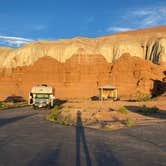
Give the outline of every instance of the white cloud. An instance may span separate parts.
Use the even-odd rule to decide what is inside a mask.
[[[165,15],[166,15],[166,6],[164,7],[159,8],[159,12]]]
[[[126,27],[109,27],[108,29],[107,27],[107,32],[122,32],[129,31],[133,30],[133,29]]]
[[[141,9],[137,10],[130,13],[136,16],[144,16],[148,15],[153,14],[153,11],[152,11],[148,9]]]
[[[134,23],[136,21],[137,26],[138,24],[138,28],[144,28],[149,27],[162,25],[166,24],[166,6],[161,6],[157,7],[151,7],[140,9],[134,10],[136,11],[129,12],[127,16],[126,15],[126,19],[128,19],[132,21],[133,19]]]
[[[159,6],[155,7],[151,6],[152,7],[148,7],[133,9],[129,9],[129,10],[125,12],[126,13],[118,18],[118,23],[117,21],[109,27],[106,30],[106,32],[120,32],[133,30],[137,29],[141,29],[150,27],[154,27],[164,25],[166,25],[166,6]],[[116,26],[116,22],[119,24],[124,25],[121,27],[122,26]]]
[[[30,42],[33,42],[35,40],[20,37],[6,36],[0,36],[0,43],[4,45],[6,45],[10,47],[19,47]]]

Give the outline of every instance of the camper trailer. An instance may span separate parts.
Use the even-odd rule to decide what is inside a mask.
[[[54,93],[54,88],[50,86],[48,86],[44,84],[40,85],[32,87],[32,88],[29,94],[29,104],[32,105],[33,105],[34,109],[44,107],[46,107],[50,108],[54,106],[54,98],[55,100]]]

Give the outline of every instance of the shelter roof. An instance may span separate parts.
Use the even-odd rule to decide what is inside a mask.
[[[109,85],[107,85],[99,87],[99,89],[111,89],[109,90],[117,89],[117,87]]]

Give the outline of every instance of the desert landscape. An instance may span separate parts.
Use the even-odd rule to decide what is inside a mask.
[[[126,123],[139,124],[143,124],[155,121],[160,122],[164,121],[166,108],[165,102],[166,80],[166,26],[156,28],[152,28],[115,34],[92,39],[93,38],[82,38],[78,37],[71,39],[52,41],[40,41],[28,44],[19,48],[1,48],[0,57],[1,64],[0,69],[1,80],[0,85],[0,99],[4,100],[9,97],[14,96],[20,96],[28,101],[28,96],[32,86],[44,84],[48,84],[55,88],[55,97],[60,101],[67,101],[54,112],[59,111],[59,117],[54,117],[50,120],[69,125],[75,124],[76,120],[77,110],[81,111],[84,124],[88,127],[118,129],[122,127],[126,127]],[[109,85],[117,87],[118,91],[118,101],[114,102],[110,101],[99,101],[99,87]],[[139,112],[142,109],[152,110],[156,107],[157,117],[150,113],[150,117]],[[124,114],[117,111],[124,108],[128,111]],[[92,99],[98,99],[95,101]]]
[[[5,0],[0,3],[0,166],[166,166],[166,0],[141,0],[137,1],[129,0],[69,0],[46,0]]]
[[[55,88],[56,98],[89,98],[98,95],[98,87],[106,85],[110,85],[118,87],[118,94],[121,99],[125,98],[134,99],[138,93],[155,96],[164,91],[165,85],[166,46],[165,42],[166,38],[166,26],[148,29],[121,33],[115,34],[116,35],[105,36],[93,39],[89,38],[81,38],[79,37],[71,39],[52,41],[39,41],[30,43],[19,48],[8,48],[0,47],[0,73],[1,77],[0,88],[1,93],[0,95],[0,99],[3,100],[7,97],[12,95],[21,96],[28,100],[28,94],[32,86],[43,84],[47,84],[52,86]]]

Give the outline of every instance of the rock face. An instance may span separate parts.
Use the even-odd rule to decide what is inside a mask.
[[[162,87],[164,75],[163,72],[165,69],[164,65],[157,65],[153,63],[161,64],[166,62],[166,27],[160,27],[158,28],[122,33],[110,36],[106,36],[94,39],[82,38],[75,38],[67,40],[51,41],[40,41],[29,44],[17,49],[0,47],[0,99],[4,99],[9,96],[13,95],[22,96],[28,99],[28,93],[32,86],[39,84],[46,84],[54,86],[56,90],[56,96],[61,98],[66,97],[90,97],[98,95],[98,87],[108,84],[113,85],[118,87],[120,97],[129,98],[133,98],[137,93],[146,94],[155,94],[158,89]]]
[[[156,65],[149,61],[136,57],[132,57],[128,54],[123,55],[117,60],[112,64],[107,62],[103,56],[99,55],[90,55],[86,56],[79,54],[81,55],[74,55],[64,63],[59,62],[51,57],[45,57],[41,58],[32,65],[25,67],[19,67],[12,69],[5,69],[1,70],[0,97],[1,99],[5,99],[8,96],[14,95],[19,96],[23,96],[24,98],[28,98],[28,93],[32,86],[40,84],[48,84],[55,87],[56,93],[56,97],[64,98],[71,98],[75,97],[82,98],[92,97],[93,96],[98,95],[98,89],[99,87],[107,84],[117,86],[120,97],[127,98],[133,98],[138,92],[144,94],[150,94],[154,88],[155,82],[157,80],[160,82],[164,76],[162,68],[160,66]]]
[[[79,37],[71,39],[52,41],[40,41],[28,44],[20,48],[14,49],[4,48],[0,48],[0,68],[11,68],[19,66],[28,66],[32,64],[40,58],[45,56],[49,56],[55,59],[60,62],[65,62],[69,59],[74,55],[79,54],[90,55],[97,55],[95,54],[101,55],[106,59],[108,63],[110,63],[117,59],[124,53],[128,52],[130,55],[139,57],[153,61],[155,63],[166,62],[166,26],[163,27],[134,31],[116,34],[115,35],[107,36],[102,37],[93,39],[87,38],[81,38]]]

